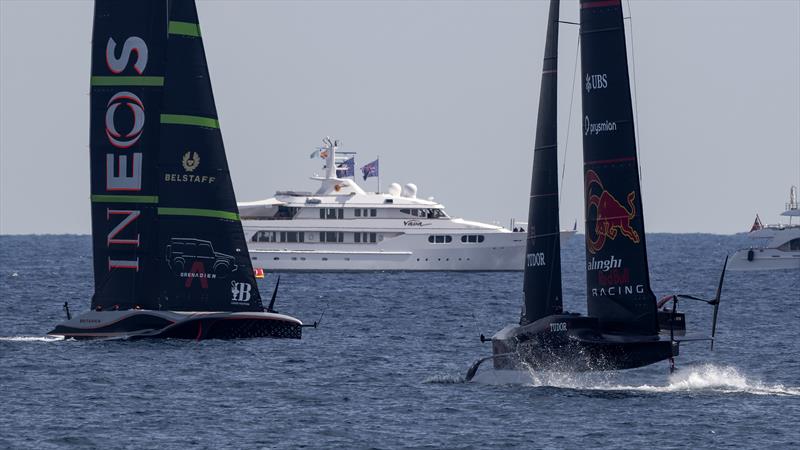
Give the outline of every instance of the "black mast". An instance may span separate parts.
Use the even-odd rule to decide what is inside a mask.
[[[559,197],[558,192],[557,137],[557,71],[559,0],[551,0],[550,4],[540,92],[529,207],[525,268],[524,273],[524,305],[520,321],[523,325],[552,314],[562,313],[562,297],[560,255]]]
[[[254,275],[239,216],[217,116],[195,4],[193,0],[174,0],[170,2],[169,20],[166,30],[168,34],[163,110],[160,116],[161,134],[159,161],[159,197],[158,218],[161,271],[160,295],[161,309],[199,311],[262,311],[263,307]]]
[[[92,298],[92,309],[129,309],[137,305],[147,309],[157,309],[158,268],[154,257],[157,253],[157,231],[154,225],[158,201],[157,182],[157,165],[159,138],[159,118],[164,80],[164,64],[166,41],[166,4],[162,1],[142,1],[128,2],[97,0],[95,6],[92,49],[90,133],[90,159],[93,245],[95,292]]]
[[[581,0],[580,20],[583,120],[583,145],[586,218],[586,262],[588,315],[598,317],[602,329],[607,332],[654,334],[658,332],[656,301],[650,287],[640,186],[621,0]]]

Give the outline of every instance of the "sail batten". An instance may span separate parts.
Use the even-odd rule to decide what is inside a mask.
[[[201,217],[216,218],[239,221],[240,219],[238,212],[191,208],[158,207],[158,216],[188,216]]]
[[[174,21],[169,21],[168,26],[168,33],[170,34],[187,36],[194,37],[201,37],[199,25],[200,24],[188,22]]]
[[[196,126],[210,128],[220,128],[219,123],[217,118],[213,117],[206,117],[193,115],[173,114],[161,114],[160,120],[162,124],[181,125]]]
[[[164,82],[164,77],[158,76],[143,76],[139,77],[127,76],[92,76],[90,81],[92,86],[163,86]]]

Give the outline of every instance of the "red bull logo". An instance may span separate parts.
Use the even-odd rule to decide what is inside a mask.
[[[603,248],[607,239],[615,240],[620,233],[635,243],[640,243],[639,233],[631,226],[631,221],[636,217],[635,196],[635,191],[630,192],[627,197],[628,209],[604,188],[599,176],[592,169],[586,172],[587,206],[587,218],[595,217],[594,237],[587,231],[587,247],[590,253],[595,254]],[[600,195],[592,192],[600,192]]]

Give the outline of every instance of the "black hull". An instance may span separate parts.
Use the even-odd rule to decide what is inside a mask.
[[[504,370],[534,369],[563,371],[567,372],[619,370],[630,369],[649,365],[678,355],[678,343],[657,335],[610,335],[600,333],[597,319],[578,315],[552,315],[525,326],[508,326],[492,338],[494,368]]]
[[[93,312],[92,311],[58,325],[48,334],[77,339],[147,339],[162,338],[202,340],[207,339],[280,338],[300,339],[302,334],[302,322],[289,316],[264,312],[244,313],[216,312],[183,312],[140,310]]]

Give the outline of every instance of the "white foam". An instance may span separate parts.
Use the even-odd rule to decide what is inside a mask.
[[[699,366],[691,367],[670,376],[669,384],[661,389],[669,392],[707,390],[722,392],[743,392],[758,395],[777,395],[800,396],[800,387],[787,387],[781,384],[768,385],[758,380],[749,379],[734,367],[728,366],[717,366],[710,364]]]
[[[431,384],[456,384],[464,382],[464,378],[457,376],[445,374],[440,374],[427,377],[422,383]]]
[[[745,393],[757,395],[800,396],[800,387],[788,387],[781,384],[768,384],[747,377],[739,372],[737,368],[729,366],[718,366],[710,364],[684,368],[669,376],[666,385],[655,385],[645,384],[639,385],[619,383],[617,379],[625,372],[594,372],[572,373],[532,371],[484,370],[479,372],[472,381],[484,384],[520,384],[535,387],[550,387],[580,390],[648,392],[663,393],[696,392]]]
[[[64,340],[64,337],[54,336],[18,336],[4,337],[0,336],[0,341],[15,342],[55,342]]]

